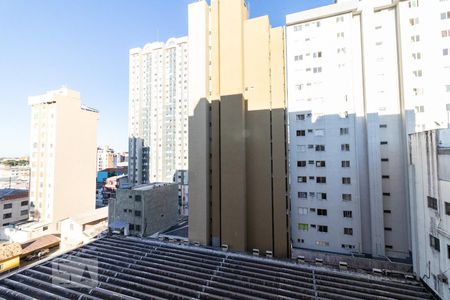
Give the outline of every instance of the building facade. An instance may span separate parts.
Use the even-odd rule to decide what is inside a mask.
[[[399,42],[400,30],[399,5],[388,1],[339,1],[332,5],[293,14],[287,16],[288,112],[289,116],[290,160],[290,192],[292,204],[292,234],[294,247],[343,253],[361,253],[377,256],[409,258],[407,194],[406,130],[405,101],[402,89],[402,63]]]
[[[95,210],[95,200],[96,152],[97,147],[96,138],[96,131],[99,112],[80,104],[80,93],[66,88],[62,88],[37,96],[29,97],[28,102],[31,107],[31,142],[30,165],[31,170],[30,189],[30,209],[31,217],[34,221],[51,224],[52,228],[56,230],[58,220]]]
[[[0,222],[1,226],[6,226],[11,225],[28,220],[29,216],[29,194],[27,190],[5,189],[0,189],[0,203],[1,207]]]
[[[413,264],[416,275],[420,278],[443,299],[450,299],[450,291],[448,285],[448,281],[450,265],[450,129],[441,129],[410,134],[410,159],[409,163],[411,223]]]
[[[129,172],[130,184],[139,184],[158,181],[163,182],[171,182],[176,169],[188,169],[188,122],[187,117],[188,107],[188,84],[187,79],[188,55],[187,51],[188,46],[186,37],[169,39],[166,43],[157,42],[148,44],[141,48],[131,49],[129,55]]]
[[[189,63],[189,240],[215,246],[227,245],[231,250],[248,251],[258,248],[261,252],[270,251],[277,257],[289,257],[289,203],[287,199],[286,168],[286,155],[284,75],[284,28],[271,28],[268,16],[248,19],[248,8],[244,0],[212,1],[210,6],[205,0],[190,4],[188,8]]]
[[[111,198],[108,204],[108,221],[110,225],[117,223],[126,223],[128,226],[128,231],[131,235],[144,236],[148,236],[160,231],[165,230],[178,223],[178,211],[177,184],[173,183],[151,183],[153,184],[138,185],[128,189],[118,189],[116,193],[116,198]]]
[[[112,148],[111,148],[107,145],[103,146],[105,147],[97,147],[97,172],[108,168],[113,168],[117,167],[117,155]]]

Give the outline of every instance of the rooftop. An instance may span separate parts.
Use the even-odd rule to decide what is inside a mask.
[[[240,254],[187,245],[172,244],[150,239],[142,239],[119,236],[108,236],[100,239],[47,261],[5,276],[0,281],[0,297],[15,299],[43,299],[206,299],[351,299],[434,299],[419,282],[402,280],[341,271],[334,271],[323,268],[296,264],[292,262]]]
[[[0,189],[0,201],[3,200],[9,200],[23,198],[28,197],[28,190],[18,189]]]
[[[132,190],[137,191],[142,191],[151,190],[155,188],[171,185],[175,185],[177,183],[167,183],[159,182],[155,182],[153,183],[137,185],[133,187],[132,186]]]

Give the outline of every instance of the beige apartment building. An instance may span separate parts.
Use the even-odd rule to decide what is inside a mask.
[[[205,0],[189,4],[189,154],[189,191],[190,195],[189,224],[189,240],[215,246],[227,245],[230,249],[242,251],[257,249],[261,252],[270,251],[277,257],[289,257],[289,203],[287,197],[287,187],[285,99],[284,28],[271,28],[268,16],[248,19],[248,9],[244,0],[230,0],[224,1],[212,0],[210,7]]]
[[[30,215],[33,220],[42,225],[42,230],[57,231],[60,220],[95,210],[95,187],[96,165],[96,130],[99,113],[95,110],[81,105],[79,92],[65,88],[61,88],[39,96],[29,97],[28,103],[31,107],[31,142],[30,165],[31,169],[30,190]]]

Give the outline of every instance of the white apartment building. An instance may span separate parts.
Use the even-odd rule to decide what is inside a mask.
[[[410,29],[410,20],[406,15],[411,11],[419,9],[416,1],[364,0],[360,1],[342,0],[332,5],[293,14],[287,16],[287,75],[289,132],[290,187],[293,247],[342,253],[359,253],[382,257],[409,258],[410,254],[407,165],[407,133],[416,129],[434,125],[424,120],[431,119],[432,109],[427,109],[430,113],[429,117],[421,118],[408,108],[419,106],[419,99],[411,100],[406,91],[408,86],[416,88],[418,81],[402,68],[414,66],[412,55],[404,54],[417,45],[404,44],[402,34]],[[423,98],[422,102],[445,111],[445,106],[438,106],[446,100],[434,102]],[[422,57],[436,55],[429,46],[423,52]],[[430,75],[428,85],[437,86]],[[447,126],[438,120],[435,126]],[[439,0],[434,0],[434,5],[442,5]]]
[[[139,184],[151,182],[172,182],[176,169],[187,169],[188,165],[188,57],[188,48],[187,37],[169,39],[166,43],[157,42],[148,44],[141,48],[130,49],[129,60],[129,177],[131,184]]]
[[[97,172],[108,168],[113,168],[117,166],[117,156],[113,149],[111,148],[107,145],[105,145],[105,146],[97,148]]]
[[[13,189],[0,189],[0,226],[6,226],[16,224],[16,223],[28,220],[29,216],[29,199],[27,190]]]
[[[30,165],[31,170],[30,187],[30,211],[32,219],[39,223],[46,224],[47,229],[57,231],[59,220],[95,210],[96,150],[96,130],[99,113],[95,110],[81,105],[79,92],[65,88],[61,88],[38,96],[29,97],[28,103],[31,107],[31,142]]]
[[[450,291],[448,283],[450,264],[450,129],[441,129],[410,134],[410,160],[409,164],[411,199],[411,223],[413,264],[415,273],[443,299],[450,299]]]

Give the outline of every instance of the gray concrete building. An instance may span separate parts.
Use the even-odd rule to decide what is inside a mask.
[[[440,129],[410,134],[410,161],[409,167],[411,226],[413,263],[414,272],[432,289],[443,299],[450,299],[450,293],[448,282],[450,263],[450,129]]]
[[[167,229],[177,223],[179,218],[178,201],[178,185],[174,183],[151,183],[153,184],[138,185],[128,189],[117,189],[116,198],[110,199],[109,204],[108,220],[109,224],[120,222],[128,224],[129,232],[131,235],[144,236],[148,236],[160,231]]]

